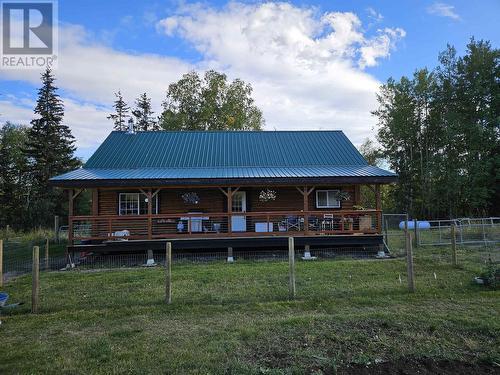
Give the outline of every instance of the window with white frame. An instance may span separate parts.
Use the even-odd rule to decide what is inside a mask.
[[[338,197],[339,190],[317,190],[316,193],[316,207],[319,208],[339,208],[341,207],[340,200],[337,199]]]
[[[142,193],[119,193],[119,215],[125,216],[126,215],[144,215],[148,214],[148,199],[146,195]],[[152,209],[152,213],[157,215],[158,211],[158,195],[153,196]]]

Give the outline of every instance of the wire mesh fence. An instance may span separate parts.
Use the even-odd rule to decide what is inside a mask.
[[[419,244],[423,246],[428,245],[447,245],[451,244],[451,227],[455,225],[456,231],[456,242],[462,245],[481,245],[487,247],[496,244],[500,244],[500,218],[484,218],[472,219],[468,218],[466,219],[444,220],[427,220],[428,226],[418,229],[420,235],[418,236]]]
[[[173,303],[201,304],[255,303],[290,300],[291,267],[293,267],[293,280],[295,293],[292,298],[320,303],[325,298],[354,298],[385,293],[397,295],[408,292],[410,273],[414,281],[416,292],[430,292],[445,288],[458,289],[467,284],[477,283],[499,277],[500,247],[494,243],[475,245],[460,242],[457,228],[454,243],[449,237],[450,245],[422,246],[417,237],[423,231],[401,230],[399,226],[405,215],[394,215],[385,219],[384,240],[390,252],[381,254],[380,246],[332,247],[295,247],[292,266],[289,251],[280,247],[256,250],[236,249],[225,251],[179,251],[173,249],[171,264],[172,294]],[[29,279],[32,268],[32,247],[40,247],[41,293],[41,311],[80,306],[83,301],[99,306],[162,304],[165,300],[165,267],[167,260],[165,251],[113,254],[79,252],[69,259],[65,255],[66,242],[38,239],[27,241],[13,238],[4,241],[3,262],[4,278],[9,281],[18,277],[22,280]],[[408,244],[413,244],[414,273],[409,271]],[[19,298],[30,299],[22,293]],[[408,242],[406,232],[412,237]],[[446,232],[441,228],[443,239]]]
[[[4,277],[6,278],[32,271],[32,250],[34,246],[38,246],[41,250],[41,269],[46,270],[58,270],[66,265],[65,250],[68,243],[64,240],[60,240],[41,238],[26,239],[13,237],[9,238],[3,240],[3,269]]]
[[[401,227],[401,223],[408,222],[408,214],[383,214],[383,230],[384,242],[388,250],[392,255],[397,256],[403,256],[406,254],[405,249],[405,235],[404,228]]]

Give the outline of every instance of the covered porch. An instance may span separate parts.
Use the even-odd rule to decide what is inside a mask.
[[[332,236],[372,236],[381,234],[382,216],[380,190],[380,184],[367,185],[375,195],[375,207],[359,209],[361,184],[335,185],[291,185],[263,186],[240,185],[226,186],[205,186],[111,187],[87,187],[91,192],[91,215],[75,215],[75,202],[85,189],[68,189],[69,199],[69,213],[68,217],[70,246],[77,245],[82,246],[94,244],[131,240],[140,241],[155,241],[165,239],[209,239],[262,238],[292,236],[299,237]]]

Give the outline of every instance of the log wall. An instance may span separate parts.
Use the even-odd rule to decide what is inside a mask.
[[[196,212],[211,213],[220,213],[227,212],[227,203],[225,195],[219,190],[214,188],[206,189],[164,189],[159,192],[159,214]],[[302,211],[304,206],[302,194],[294,187],[287,187],[269,188],[276,191],[277,197],[275,201],[263,202],[259,201],[259,195],[262,188],[245,187],[238,190],[247,192],[247,211],[252,212],[283,211]],[[122,190],[104,190],[102,189],[98,191],[98,215],[118,215],[119,192],[136,192],[137,190],[124,189]],[[359,198],[359,186],[350,185],[344,186],[321,187],[320,190],[336,189],[349,192],[351,200],[341,202],[341,207],[333,209],[316,208],[316,190],[313,190],[309,196],[309,211],[347,210],[351,210]],[[196,192],[200,199],[199,204],[186,204],[182,199],[181,195],[186,192]]]

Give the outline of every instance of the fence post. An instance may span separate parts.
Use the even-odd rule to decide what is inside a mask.
[[[39,300],[39,293],[40,283],[39,276],[40,278],[39,271],[39,247],[34,245],[33,249],[32,272],[32,306],[31,311],[34,315],[38,312]]]
[[[419,243],[418,230],[418,220],[416,219],[413,220],[414,226],[414,231],[415,243],[415,247],[418,247]]]
[[[289,237],[288,241],[289,253],[289,297],[290,299],[294,299],[296,294],[295,273],[295,254],[294,239],[293,237]]]
[[[408,229],[407,223],[406,221],[405,234],[405,241],[407,257],[407,265],[408,283],[408,287],[410,292],[415,292],[414,273],[413,261],[412,244],[411,233]]]
[[[456,245],[456,228],[455,223],[452,223],[451,228],[451,242],[452,258],[452,262],[453,266],[457,266],[457,255],[456,250],[457,252]]]
[[[3,241],[4,240],[0,239],[0,287],[3,287]]]
[[[167,242],[166,245],[166,290],[165,288],[166,294],[166,303],[169,304],[172,302],[171,278],[171,274],[172,252],[172,246],[171,242]]]
[[[46,239],[45,250],[45,270],[48,270],[49,268],[49,238]]]

